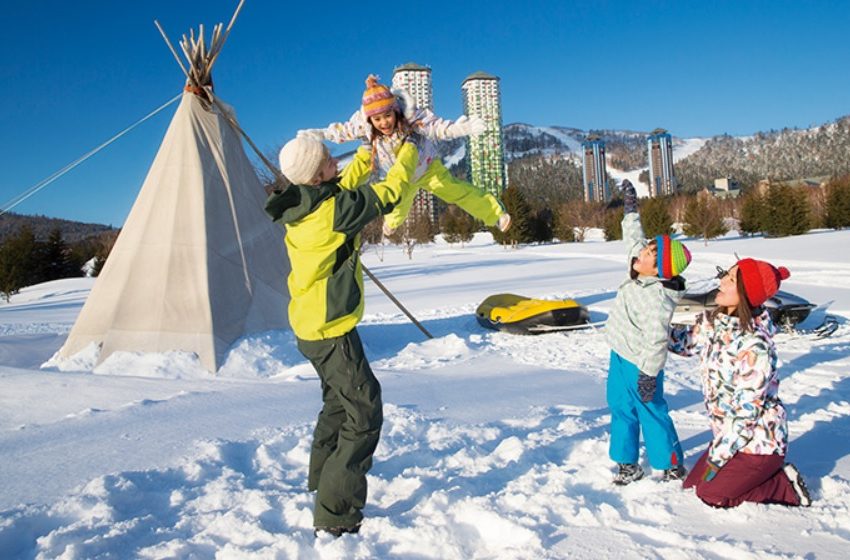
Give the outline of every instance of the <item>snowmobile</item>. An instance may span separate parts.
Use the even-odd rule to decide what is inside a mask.
[[[485,328],[502,331],[514,334],[529,335],[591,327],[589,311],[575,300],[540,300],[518,295],[505,293],[493,295],[485,299],[476,310],[477,321]]]
[[[830,315],[826,315],[822,323],[812,329],[798,329],[798,325],[806,321],[812,312],[818,306],[801,297],[786,291],[779,290],[763,304],[774,323],[786,332],[811,333],[821,338],[831,335],[838,327],[837,319]],[[692,324],[696,316],[704,311],[713,311],[717,306],[715,299],[719,288],[717,279],[699,281],[690,289],[686,293],[675,309],[671,322],[674,326]]]

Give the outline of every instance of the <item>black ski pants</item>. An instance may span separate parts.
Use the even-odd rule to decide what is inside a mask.
[[[365,505],[367,490],[366,474],[372,465],[372,457],[378,443],[383,419],[382,411],[381,388],[368,363],[357,330],[336,338],[316,341],[298,340],[298,349],[314,366],[321,381],[323,404],[315,429],[310,458],[308,489],[317,491],[314,513],[314,527],[350,527],[359,523],[363,517],[361,511]]]

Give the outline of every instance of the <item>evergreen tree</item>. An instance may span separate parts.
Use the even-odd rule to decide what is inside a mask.
[[[806,188],[792,188],[792,202],[790,210],[791,217],[790,221],[792,225],[789,231],[789,235],[801,235],[807,233],[812,227],[812,213],[810,199]]]
[[[20,261],[18,257],[15,253],[12,240],[10,239],[0,244],[0,292],[8,304],[12,295],[15,295],[25,285]]]
[[[659,235],[668,235],[672,233],[672,219],[670,215],[667,198],[653,197],[651,198],[643,199],[640,212],[641,217],[641,221],[645,235],[649,238]]]
[[[571,203],[562,203],[557,208],[554,220],[554,236],[561,242],[575,242],[576,238],[574,229],[572,212],[570,207]]]
[[[529,225],[530,241],[537,243],[543,243],[552,241],[553,237],[553,216],[551,211],[547,207],[532,213]]]
[[[850,227],[850,175],[846,175],[842,177],[834,179],[827,184],[826,189],[826,212],[825,223],[826,227],[834,229],[841,229]]]
[[[439,223],[441,232],[445,241],[451,245],[460,241],[460,226],[457,214],[456,206],[452,205],[441,215]]]
[[[473,239],[475,232],[482,228],[484,225],[477,221],[470,215],[463,211],[458,211],[457,219],[459,240],[460,240],[462,248],[464,243],[467,243]]]
[[[502,232],[495,228],[490,229],[493,235],[495,241],[503,245],[509,245],[516,247],[518,244],[530,241],[529,224],[532,212],[521,190],[512,185],[504,190],[502,194],[502,201],[506,210],[511,216],[512,225],[507,232]]]
[[[757,192],[753,191],[742,198],[739,208],[739,232],[744,235],[750,235],[762,232],[764,228],[763,224],[764,220],[765,204],[763,198]]]
[[[603,230],[604,236],[606,241],[620,240],[623,238],[622,227],[622,222],[624,215],[624,208],[622,206],[612,209],[608,209],[605,214]]]
[[[795,189],[786,184],[776,184],[769,187],[765,200],[765,209],[763,227],[766,235],[773,236],[799,235],[809,230],[809,218],[808,197],[804,191]]]
[[[82,272],[71,259],[71,253],[69,248],[65,242],[60,229],[56,228],[51,231],[49,238],[43,247],[40,264],[42,271],[41,275],[44,281],[81,276]]]
[[[18,292],[21,288],[42,282],[41,257],[43,246],[36,241],[33,231],[28,225],[24,225],[19,230],[17,234],[7,239],[0,247],[0,290],[8,303],[11,296]]]
[[[686,205],[684,215],[684,225],[683,230],[686,235],[693,237],[702,237],[707,246],[707,240],[724,235],[729,230],[724,223],[720,203],[710,195],[700,194],[690,199]]]

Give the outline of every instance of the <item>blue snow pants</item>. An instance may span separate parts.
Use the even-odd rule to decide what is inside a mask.
[[[642,402],[637,390],[637,382],[640,371],[636,365],[611,351],[607,384],[607,401],[611,414],[611,432],[609,455],[612,460],[618,463],[637,463],[639,456],[639,436],[642,429],[650,465],[657,470],[665,470],[684,463],[682,449],[663,394],[663,370],[658,376],[656,391],[651,402]]]

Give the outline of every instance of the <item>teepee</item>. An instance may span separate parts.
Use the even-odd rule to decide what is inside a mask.
[[[100,362],[116,351],[156,352],[187,351],[196,353],[203,366],[214,373],[220,366],[232,342],[249,333],[286,327],[287,298],[285,284],[289,268],[283,242],[284,231],[264,214],[265,191],[243,149],[234,113],[213,96],[210,71],[227,34],[217,25],[208,51],[205,46],[202,27],[198,37],[182,38],[181,47],[188,61],[186,90],[124,226],[80,314],[59,354],[67,358],[93,343],[100,345]]]

